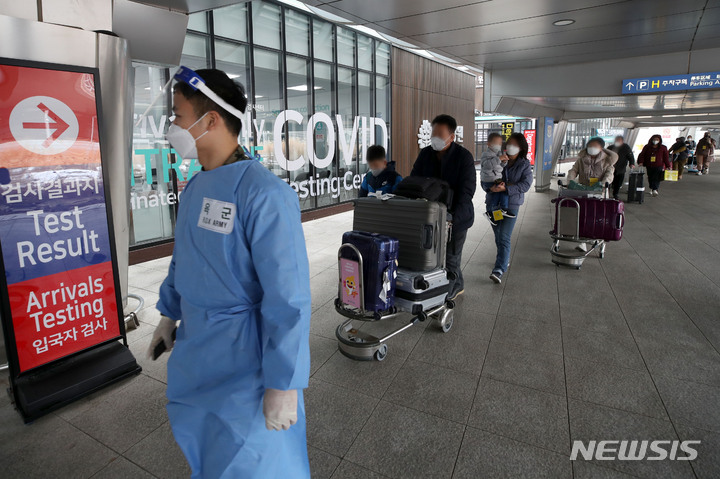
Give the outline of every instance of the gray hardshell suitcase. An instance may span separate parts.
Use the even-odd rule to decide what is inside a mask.
[[[400,268],[416,271],[431,271],[445,266],[447,231],[447,210],[445,205],[421,199],[392,198],[385,200],[374,198],[358,198],[355,203],[353,230],[371,232],[393,237],[399,239],[399,252],[398,263]]]
[[[449,281],[446,269],[437,269],[427,272],[417,272],[399,268],[397,272],[395,296],[395,305],[398,309],[415,314],[428,311],[435,307],[443,305],[449,292]]]

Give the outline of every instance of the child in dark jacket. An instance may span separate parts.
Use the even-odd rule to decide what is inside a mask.
[[[376,195],[388,194],[393,193],[402,179],[401,175],[395,171],[395,162],[388,162],[386,156],[386,152],[383,146],[377,145],[373,145],[368,148],[366,157],[369,169],[362,182],[359,193],[359,197],[366,197],[371,194]]]

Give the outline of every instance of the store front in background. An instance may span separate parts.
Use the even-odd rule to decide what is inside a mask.
[[[215,68],[223,70],[246,87],[248,106],[239,141],[256,161],[260,161],[298,193],[301,209],[305,212],[340,204],[356,198],[363,174],[368,170],[364,155],[367,146],[378,143],[389,149],[391,85],[390,78],[390,45],[350,29],[330,23],[298,10],[269,2],[253,2],[191,15],[180,64],[194,69]],[[179,198],[185,185],[200,168],[196,160],[178,158],[165,139],[171,116],[172,92],[166,92],[157,100],[174,69],[139,63],[135,66],[135,113],[131,185],[131,251],[172,242]],[[141,118],[151,103],[157,99],[146,117]]]

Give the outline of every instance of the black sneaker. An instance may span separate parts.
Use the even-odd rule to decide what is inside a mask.
[[[501,210],[502,213],[504,217],[511,218],[516,218],[516,215],[514,215],[504,210]]]
[[[491,214],[489,212],[485,212],[485,214],[484,214],[486,218],[490,223],[493,226],[497,226],[497,222],[496,224],[493,219]]]
[[[501,281],[502,273],[496,272],[492,272],[490,276],[489,277],[493,282],[497,284],[501,284],[502,280]]]

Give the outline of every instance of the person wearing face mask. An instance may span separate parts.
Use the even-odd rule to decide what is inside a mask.
[[[664,177],[664,169],[672,169],[672,163],[670,162],[668,150],[662,143],[662,136],[653,134],[648,143],[643,148],[638,157],[638,164],[647,167],[648,182],[651,192],[651,196],[655,197],[659,196],[658,190],[661,182]]]
[[[468,230],[474,223],[474,208],[472,200],[476,190],[477,178],[472,153],[454,141],[457,122],[452,116],[443,114],[433,118],[431,144],[420,151],[412,169],[411,176],[439,178],[447,182],[453,191],[452,203],[449,209],[452,216],[452,227],[446,253],[446,268],[451,274],[449,299],[454,299],[464,292],[464,283],[461,267],[461,257]]]
[[[512,213],[508,212],[508,197],[507,192],[492,192],[491,187],[502,182],[502,172],[508,161],[508,156],[502,152],[502,145],[503,137],[498,133],[490,133],[488,136],[488,149],[482,153],[480,161],[481,165],[481,187],[491,198],[490,211],[486,212],[485,216],[492,225],[496,225],[494,213],[499,212],[497,220],[501,220],[505,217],[515,217]]]
[[[709,132],[706,132],[701,140],[697,144],[696,151],[695,155],[697,164],[697,174],[700,175],[707,174],[710,152],[712,149],[711,137]]]
[[[678,172],[678,179],[681,180],[689,155],[687,145],[684,137],[679,137],[669,150],[669,154],[672,155],[672,159],[673,169]]]
[[[492,226],[497,250],[496,260],[490,278],[495,284],[500,284],[503,276],[509,265],[511,245],[511,237],[519,208],[524,202],[524,194],[530,189],[533,179],[533,174],[530,162],[527,158],[528,146],[527,141],[522,133],[515,132],[507,139],[506,152],[508,159],[507,166],[503,169],[501,181],[491,187],[486,197],[486,209],[490,211],[492,200],[491,193],[506,193],[508,197],[508,211],[510,215],[505,217]]]
[[[309,335],[311,304],[309,268],[297,194],[260,162],[247,158],[237,141],[247,101],[243,87],[218,70],[191,70],[182,67],[176,75],[173,99],[174,119],[166,138],[182,158],[196,158],[203,168],[188,181],[179,204],[173,255],[167,277],[161,285],[157,307],[162,316],[149,344],[149,356],[162,343],[172,353],[168,360],[167,409],[172,431],[191,468],[193,478],[310,478],[302,390],[308,386],[310,364]]]
[[[386,156],[386,152],[384,147],[380,145],[372,145],[367,149],[366,158],[369,169],[362,182],[359,193],[359,197],[366,197],[370,194],[378,195],[389,194],[393,193],[402,179],[401,175],[395,171],[395,162],[388,162]]]
[[[605,143],[603,139],[599,137],[593,137],[588,141],[585,149],[581,150],[575,163],[568,173],[567,177],[569,181],[575,181],[584,186],[592,186],[603,187],[614,180],[614,166],[618,159],[618,153],[605,148]]]
[[[614,152],[618,155],[618,159],[614,165],[614,174],[612,184],[613,199],[619,200],[619,192],[624,182],[626,170],[628,165],[633,169],[635,165],[635,159],[631,147],[625,143],[623,136],[617,136],[613,145],[612,145],[607,149]]]

